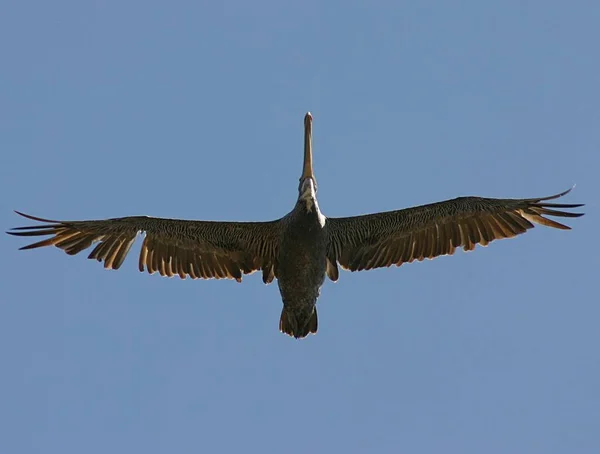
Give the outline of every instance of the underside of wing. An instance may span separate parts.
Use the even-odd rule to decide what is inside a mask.
[[[454,253],[456,248],[462,247],[466,251],[474,250],[476,243],[484,246],[497,239],[510,238],[523,233],[537,224],[564,230],[571,228],[544,216],[567,217],[579,217],[584,213],[573,213],[565,210],[579,207],[583,204],[560,204],[547,202],[567,194],[570,190],[549,197],[528,199],[495,199],[475,197],[464,197],[437,203],[401,210],[347,218],[328,218],[327,223],[329,234],[328,263],[338,263],[345,269],[357,271],[402,264]],[[336,276],[333,271],[329,276]]]
[[[241,281],[243,275],[262,269],[264,283],[270,283],[275,277],[274,270],[278,244],[279,221],[263,222],[230,222],[192,221],[156,218],[141,216],[88,221],[57,221],[40,218],[16,212],[27,218],[44,224],[17,228],[6,233],[18,236],[51,236],[46,239],[20,248],[31,249],[47,246],[55,246],[64,250],[67,254],[74,255],[96,244],[88,257],[103,262],[106,269],[119,269],[140,231],[145,233],[139,259],[139,270],[166,276],[178,275],[182,278],[229,278]]]

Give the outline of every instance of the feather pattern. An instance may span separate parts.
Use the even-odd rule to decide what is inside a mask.
[[[331,267],[338,263],[345,269],[358,271],[403,264],[455,253],[455,249],[461,247],[466,251],[473,250],[477,244],[485,246],[496,239],[510,238],[523,233],[537,224],[564,230],[570,227],[543,216],[568,217],[579,217],[583,214],[555,209],[570,209],[582,206],[582,204],[559,204],[546,202],[567,195],[570,190],[549,197],[525,199],[499,199],[475,197],[462,197],[446,201],[401,210],[342,218],[327,218],[326,227],[329,242],[327,252]],[[337,271],[330,270],[328,276],[337,278]]]
[[[119,269],[140,231],[145,233],[139,257],[139,270],[171,277],[178,274],[183,280],[188,276],[194,279],[225,278],[241,281],[243,275],[262,269],[265,283],[273,281],[281,224],[280,220],[268,222],[225,222],[177,220],[141,216],[85,221],[57,221],[40,218],[17,212],[22,216],[45,224],[16,228],[7,233],[18,236],[51,236],[46,239],[25,246],[20,249],[33,249],[46,246],[55,246],[62,249],[69,255],[74,255],[96,244],[88,258],[103,262],[105,269]]]

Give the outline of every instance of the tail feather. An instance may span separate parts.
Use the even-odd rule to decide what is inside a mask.
[[[318,321],[316,308],[314,308],[308,319],[308,321],[304,313],[292,312],[284,307],[282,311],[279,326],[281,332],[297,339],[305,338],[308,334],[317,332],[318,326]]]

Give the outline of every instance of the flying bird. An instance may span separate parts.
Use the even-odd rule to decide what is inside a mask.
[[[74,255],[96,244],[88,258],[103,262],[106,269],[119,269],[138,234],[145,233],[138,262],[139,270],[171,277],[177,275],[181,278],[229,278],[241,282],[242,276],[260,270],[265,285],[277,279],[283,305],[279,325],[280,331],[296,338],[304,338],[310,333],[316,333],[318,325],[316,303],[326,276],[336,282],[339,276],[338,265],[347,270],[358,271],[403,264],[444,255],[452,255],[459,246],[466,251],[474,250],[476,243],[484,246],[497,239],[510,238],[523,233],[538,224],[559,229],[571,228],[543,216],[578,217],[584,215],[563,210],[584,206],[580,204],[561,204],[547,202],[567,194],[570,190],[548,197],[521,199],[500,199],[476,197],[461,197],[441,202],[399,210],[352,217],[333,218],[322,215],[317,199],[317,184],[313,169],[312,142],[312,115],[307,113],[304,119],[304,160],[297,201],[291,212],[277,220],[266,222],[227,222],[180,220],[138,216],[82,221],[54,221],[16,212],[20,215],[43,224],[15,228],[6,233],[19,236],[51,236],[47,239],[20,248],[31,249],[52,245],[62,249],[69,255]]]

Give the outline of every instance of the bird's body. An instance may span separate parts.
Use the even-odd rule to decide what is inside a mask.
[[[564,230],[570,228],[543,216],[577,217],[583,214],[560,210],[582,206],[547,202],[565,195],[568,191],[549,197],[524,199],[499,199],[475,197],[463,197],[408,209],[344,218],[326,218],[320,211],[316,196],[317,186],[312,167],[312,115],[305,115],[304,163],[296,205],[290,213],[278,220],[266,222],[224,222],[165,219],[140,216],[88,221],[54,221],[18,213],[26,217],[46,224],[19,228],[7,233],[20,236],[51,235],[48,239],[23,247],[29,249],[53,245],[73,256],[98,242],[88,258],[104,262],[104,268],[119,269],[138,233],[146,232],[139,258],[139,269],[169,277],[178,275],[182,278],[228,278],[241,281],[243,275],[261,270],[263,281],[267,284],[277,278],[283,304],[279,327],[282,332],[297,338],[302,338],[317,331],[316,302],[326,276],[336,282],[339,275],[338,264],[351,272],[401,264],[454,253],[459,246],[467,251],[495,240],[514,237],[539,224]]]
[[[308,203],[299,201],[294,210],[283,219],[285,226],[282,230],[282,235],[279,256],[276,267],[276,272],[278,283],[284,306],[280,321],[280,331],[292,335],[298,333],[299,337],[304,337],[308,334],[317,330],[317,315],[315,305],[325,278],[326,270],[326,260],[327,238],[325,230],[325,219],[320,212],[315,200],[308,200]],[[310,210],[307,204],[312,204]]]

